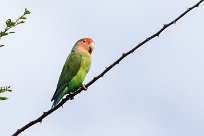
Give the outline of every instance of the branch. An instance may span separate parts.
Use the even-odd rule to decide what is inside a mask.
[[[1,38],[2,37],[12,33],[16,33],[14,32],[9,32],[7,31],[14,27],[20,24],[21,24],[25,23],[26,17],[24,16],[31,13],[29,10],[25,9],[23,15],[22,15],[17,19],[15,20],[17,21],[13,21],[10,19],[9,18],[6,22],[6,29],[5,27],[4,31],[0,31],[0,40]],[[0,47],[3,47],[5,45],[0,45]]]
[[[164,25],[161,29],[151,36],[147,38],[132,49],[129,51],[125,53],[124,52],[120,58],[119,58],[109,66],[107,67],[106,68],[102,73],[95,77],[88,83],[84,86],[87,88],[90,86],[100,78],[102,77],[110,70],[115,66],[121,62],[119,61],[121,61],[130,54],[134,52],[137,49],[143,45],[157,36],[158,36],[168,27],[174,24],[179,20],[185,15],[193,9],[199,6],[204,0],[200,0],[198,3],[193,6],[189,8],[175,19],[169,23]],[[39,122],[41,123],[43,119],[62,106],[63,106],[63,104],[69,100],[70,100],[75,96],[83,91],[85,89],[82,87],[78,87],[80,88],[76,89],[74,93],[66,96],[66,98],[61,101],[55,108],[51,109],[46,112],[44,112],[41,116],[34,120],[30,122],[21,128],[16,131],[12,136],[16,136],[21,133],[25,130],[37,123]]]
[[[26,15],[31,13],[30,11],[25,8],[23,15],[22,15],[19,17],[14,21],[13,21],[10,19],[9,18],[6,22],[6,29],[5,27],[4,31],[0,31],[0,39],[5,36],[9,34],[16,33],[14,32],[8,32],[10,29],[20,24],[21,24],[25,23],[26,17],[25,17]],[[11,87],[9,86],[5,86],[7,87],[0,87],[0,93],[8,91],[10,92],[13,90],[8,89]],[[3,97],[0,96],[0,100],[5,100],[9,98]],[[0,45],[0,47],[2,47],[5,45]]]

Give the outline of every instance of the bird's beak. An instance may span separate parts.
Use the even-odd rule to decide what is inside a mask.
[[[94,44],[95,45],[92,41],[92,43],[90,43],[89,50],[90,55],[91,54],[94,48]]]

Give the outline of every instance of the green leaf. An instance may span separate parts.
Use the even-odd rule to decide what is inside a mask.
[[[21,17],[19,18],[21,19],[27,19],[27,18],[23,16]]]
[[[16,22],[13,22],[13,20],[10,24],[10,28],[11,27],[15,26]]]
[[[15,26],[16,22],[14,22],[10,19],[9,18],[6,22],[7,27],[11,27]]]
[[[1,97],[0,95],[0,100],[7,100],[9,98],[5,97]]]
[[[8,19],[6,22],[7,27],[9,27],[11,22],[11,19]]]
[[[6,88],[7,93],[8,92],[12,92],[12,90],[10,88],[12,87],[8,86]]]
[[[11,88],[10,90],[11,87],[9,86],[5,86],[7,87],[0,87],[0,93],[7,92],[12,92]]]
[[[8,35],[8,33],[4,32],[1,31],[0,33],[0,37],[2,37]]]
[[[19,21],[21,22],[17,22],[17,24],[22,24],[26,22],[24,21]]]
[[[27,9],[27,8],[25,8],[24,15],[32,13],[28,10]]]

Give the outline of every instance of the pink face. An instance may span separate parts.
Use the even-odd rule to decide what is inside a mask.
[[[81,39],[76,43],[80,46],[78,48],[82,49],[80,50],[85,50],[89,52],[91,54],[93,50],[94,46],[94,41],[92,39],[88,38],[83,38]]]

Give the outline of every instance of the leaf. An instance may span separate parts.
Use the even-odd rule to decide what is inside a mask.
[[[16,22],[13,22],[13,20],[10,24],[10,28],[11,27],[15,26]]]
[[[9,86],[5,86],[7,87],[0,87],[0,93],[7,92],[12,92],[11,88],[10,90],[11,87]]]
[[[19,21],[21,22],[17,22],[17,24],[22,24],[26,22],[24,21]]]
[[[7,100],[9,98],[5,97],[1,97],[0,95],[0,100]]]
[[[0,33],[0,37],[2,37],[8,35],[8,33],[4,32],[1,31]]]
[[[16,32],[9,32],[9,34],[14,33]]]
[[[21,19],[27,19],[27,18],[23,16],[21,17],[19,18]]]
[[[6,91],[11,92],[13,91],[10,89],[12,87],[8,86],[6,87]]]
[[[24,15],[32,13],[28,10],[27,9],[27,8],[25,8]]]
[[[7,27],[11,27],[15,26],[16,22],[14,22],[10,19],[9,18],[6,22]]]
[[[8,19],[6,22],[7,27],[9,27],[11,22],[11,19]]]

